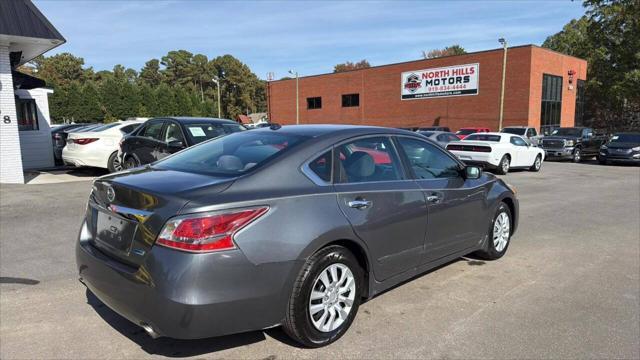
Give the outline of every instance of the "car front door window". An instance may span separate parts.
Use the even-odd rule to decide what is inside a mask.
[[[459,176],[459,164],[441,150],[426,142],[416,139],[400,137],[398,141],[405,154],[410,165],[417,179],[455,178]]]

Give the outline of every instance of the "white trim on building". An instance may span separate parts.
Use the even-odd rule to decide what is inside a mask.
[[[23,165],[22,161],[20,141],[18,130],[13,83],[9,54],[9,45],[0,43],[0,183],[24,183]]]

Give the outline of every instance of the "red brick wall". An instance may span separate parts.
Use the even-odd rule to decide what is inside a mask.
[[[530,91],[532,95],[529,107],[529,123],[539,129],[540,123],[542,84],[543,73],[550,74],[563,77],[561,119],[561,126],[569,127],[574,126],[575,114],[575,105],[577,90],[577,79],[586,80],[587,72],[587,64],[586,60],[568,56],[541,48],[532,47],[532,60],[531,83]],[[568,88],[570,87],[568,74],[569,70],[573,70],[577,73],[573,76],[573,89]]]
[[[395,127],[430,126],[440,117],[439,124],[455,130],[468,126],[488,127],[498,131],[499,106],[503,51],[499,49],[458,56],[408,62],[343,73],[300,77],[300,123],[336,123],[377,125]],[[538,81],[541,85],[542,71],[561,74],[563,70],[559,68],[547,69],[546,59],[537,55],[551,53],[550,61],[558,62],[557,56],[572,66],[575,61],[581,61],[586,68],[586,62],[529,46],[509,48],[508,54],[505,95],[504,125],[526,125],[535,120],[539,123],[540,100],[541,92],[534,87]],[[401,100],[401,72],[472,63],[479,63],[479,95],[408,100]],[[295,124],[295,79],[270,82],[270,120],[282,124]],[[360,107],[342,108],[341,95],[351,93],[360,93]],[[307,97],[322,96],[322,109],[307,110]],[[570,111],[563,103],[563,111]],[[536,59],[536,64],[532,64],[532,59]],[[537,113],[532,110],[537,105]],[[531,71],[534,65],[537,71]],[[574,105],[570,109],[572,115]]]

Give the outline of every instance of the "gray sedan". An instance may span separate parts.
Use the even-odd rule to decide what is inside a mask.
[[[324,346],[342,337],[354,320],[361,302],[428,270],[470,253],[491,260],[504,256],[518,221],[518,200],[509,185],[476,167],[464,165],[448,152],[418,134],[397,129],[348,126],[275,126],[232,134],[196,145],[152,164],[99,178],[94,183],[75,251],[80,280],[105,304],[152,335],[186,339],[203,338],[281,325],[292,338],[308,347]]]

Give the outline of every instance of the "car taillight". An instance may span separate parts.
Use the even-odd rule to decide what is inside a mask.
[[[157,239],[157,243],[163,246],[175,249],[192,252],[208,252],[226,250],[235,248],[233,240],[235,233],[268,211],[268,207],[257,207],[259,208],[242,209],[205,215],[197,215],[170,220],[166,223]]]
[[[100,139],[96,138],[80,138],[78,139],[72,139],[72,141],[76,144],[81,145],[85,145],[96,141]]]

